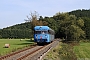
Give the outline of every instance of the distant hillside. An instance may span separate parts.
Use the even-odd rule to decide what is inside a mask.
[[[78,17],[86,17],[90,18],[90,9],[88,10],[82,9],[78,9],[80,10],[75,10],[68,13],[74,15]]]
[[[30,38],[34,35],[32,35],[31,25],[29,21],[28,23],[24,23],[18,24],[5,28],[1,29],[0,32],[0,38]]]

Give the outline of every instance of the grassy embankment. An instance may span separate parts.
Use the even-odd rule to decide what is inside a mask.
[[[0,55],[4,55],[11,52],[16,51],[18,49],[20,49],[29,45],[34,44],[34,41],[29,39],[24,39],[20,41],[20,39],[0,39]],[[10,44],[10,48],[4,48],[5,44]]]
[[[74,55],[72,47],[69,47],[71,46],[65,43],[60,42],[57,46],[50,51],[44,58],[43,60],[75,60],[76,58],[75,53]]]
[[[45,57],[44,60],[90,60],[90,42],[82,42],[78,43],[74,42],[75,43],[68,43],[70,44],[60,42],[57,46],[50,51]]]

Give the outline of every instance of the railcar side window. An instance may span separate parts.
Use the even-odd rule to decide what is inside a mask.
[[[48,33],[54,35],[54,31],[48,30]]]
[[[48,30],[48,33],[51,34],[50,30]]]

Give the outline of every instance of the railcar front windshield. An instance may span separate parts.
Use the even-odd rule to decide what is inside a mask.
[[[47,34],[49,32],[47,31],[35,31],[35,34]]]

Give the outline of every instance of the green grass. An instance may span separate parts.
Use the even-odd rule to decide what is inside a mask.
[[[87,42],[81,42],[79,46],[74,46],[74,51],[78,59],[79,58],[89,58],[90,60],[90,42],[85,43]]]
[[[11,52],[23,47],[27,46],[31,44],[34,44],[34,41],[29,39],[23,39],[21,42],[20,39],[0,39],[0,55],[4,55]],[[5,43],[6,44],[10,44],[10,48],[4,48]]]

